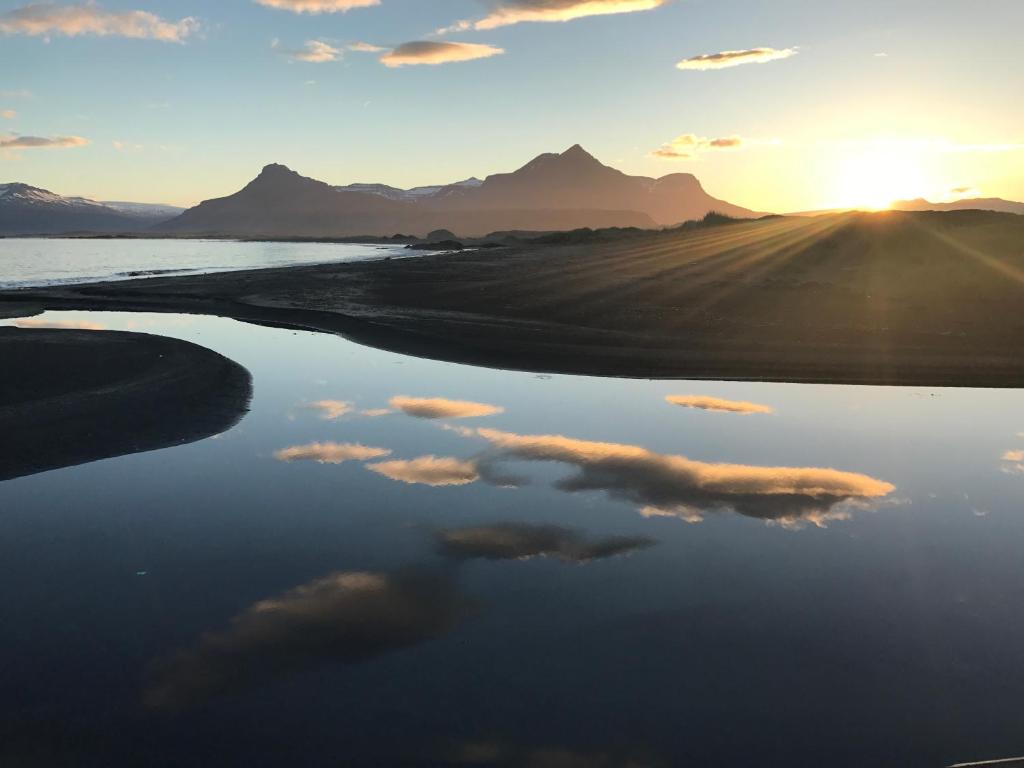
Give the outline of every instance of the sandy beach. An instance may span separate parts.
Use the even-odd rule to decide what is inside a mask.
[[[0,293],[0,312],[8,301],[50,309],[125,310],[213,314],[263,324],[291,326],[342,334],[358,342],[411,355],[507,369],[612,376],[936,386],[1014,387],[1024,385],[1024,339],[1016,313],[1024,296],[1024,218],[1007,214],[972,212],[851,214],[804,219],[778,218],[683,232],[659,233],[603,241],[535,244],[343,265],[285,268]]]

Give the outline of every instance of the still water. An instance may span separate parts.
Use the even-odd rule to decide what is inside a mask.
[[[15,238],[0,238],[0,289],[134,279],[159,275],[181,275],[312,264],[358,261],[409,254],[403,247],[395,246],[324,243],[252,242],[218,240]]]
[[[212,440],[0,482],[0,764],[39,766],[429,766],[938,766],[1024,754],[1024,453],[1024,396],[1022,392],[619,380],[503,372],[402,357],[327,335],[257,327],[217,318],[117,313],[48,313],[43,323],[142,331],[188,339],[247,366],[256,387],[251,412],[236,428]]]

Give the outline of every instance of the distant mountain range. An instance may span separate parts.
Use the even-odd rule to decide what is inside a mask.
[[[977,198],[965,199],[944,203],[933,203],[921,198],[915,200],[895,202],[890,209],[904,211],[948,211],[971,210],[984,210],[1024,215],[1024,203],[1005,200],[998,198]]]
[[[968,198],[950,202],[940,203],[934,203],[922,198],[912,200],[896,201],[889,206],[890,210],[910,212],[938,211],[942,212],[972,210],[981,210],[1024,215],[1024,203],[1005,200],[1000,198]],[[823,209],[825,210],[810,211],[787,214],[793,216],[814,216],[845,212],[856,209]]]
[[[58,234],[72,232],[125,232],[142,230],[179,215],[183,209],[169,206],[116,202],[105,203],[79,197],[66,197],[23,183],[0,184],[0,235]]]
[[[228,197],[206,201],[156,228],[164,233],[285,237],[290,236],[326,237],[331,236],[415,234],[422,236],[433,230],[447,229],[461,236],[481,236],[494,231],[561,231],[582,228],[628,227],[655,228],[700,218],[712,211],[743,218],[756,217],[760,214],[709,196],[691,174],[673,174],[659,179],[630,176],[604,165],[577,145],[560,154],[543,154],[515,172],[439,186],[405,190],[381,184],[356,184],[339,187],[301,176],[283,165],[267,165],[257,178],[240,191]]]

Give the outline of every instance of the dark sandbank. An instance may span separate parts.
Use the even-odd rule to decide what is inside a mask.
[[[268,325],[300,327],[342,334],[358,342],[423,357],[519,370],[615,376],[933,386],[1020,387],[1024,378],[1024,216],[966,210],[953,213],[856,213],[807,218],[772,218],[723,226],[643,233],[558,244],[547,242],[399,259],[7,292],[0,301],[36,302],[50,309],[114,309],[215,314]]]
[[[24,329],[0,327],[0,358],[4,363],[0,384],[0,481],[59,468],[196,441],[228,430],[246,413],[251,395],[251,377],[243,367],[209,350],[184,341],[136,333],[74,330]]]

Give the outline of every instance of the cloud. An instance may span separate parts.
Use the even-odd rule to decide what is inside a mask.
[[[383,47],[364,42],[357,42],[347,46],[348,50],[355,52],[370,53],[378,53],[383,52],[387,49]]]
[[[69,148],[87,146],[90,142],[82,137],[72,136],[45,137],[27,136],[12,136],[10,137],[0,137],[0,149],[5,150],[39,149],[56,148]]]
[[[711,139],[697,136],[693,134],[683,134],[650,153],[654,158],[675,160],[682,159],[692,159],[702,152],[720,150],[736,150],[742,148],[746,142],[740,137],[734,136]]]
[[[717,412],[742,414],[746,415],[755,414],[771,414],[775,411],[771,407],[754,403],[742,401],[732,401],[719,398],[703,396],[667,396],[666,401],[671,404],[687,408]]]
[[[323,464],[340,464],[350,460],[366,461],[384,457],[391,454],[390,450],[357,444],[328,442],[315,442],[310,444],[293,446],[275,452],[274,458],[280,461],[288,463],[299,461],[313,461]]]
[[[430,455],[410,460],[399,460],[367,465],[367,469],[393,480],[409,484],[425,485],[436,487],[468,485],[481,478],[480,471],[474,462],[448,457],[438,457]]]
[[[1008,451],[1003,455],[1002,460],[1004,463],[1002,471],[1008,474],[1024,474],[1024,450],[1015,450],[1013,451]]]
[[[257,602],[232,619],[229,629],[203,635],[194,647],[156,664],[145,698],[148,706],[160,709],[178,709],[202,703],[218,696],[238,693],[326,663],[355,664],[428,641],[452,630],[467,613],[469,606],[448,578],[427,570],[411,570],[394,573],[340,572],[298,587],[278,597]]]
[[[491,57],[505,53],[504,49],[489,45],[479,44],[427,41],[416,41],[402,44],[380,57],[380,61],[390,68],[417,65],[436,65],[455,62],[461,62]]]
[[[556,435],[528,436],[482,428],[473,430],[462,428],[461,435],[483,438],[490,444],[491,452],[475,460],[480,465],[510,459],[564,463],[576,468],[577,473],[555,485],[564,492],[603,491],[611,497],[639,505],[646,516],[672,516],[696,523],[706,511],[730,511],[792,527],[808,522],[818,525],[848,517],[850,509],[883,499],[896,489],[891,484],[865,475],[824,468],[768,467],[698,462],[683,456],[657,453],[635,445],[583,441]]]
[[[64,321],[46,320],[38,318],[28,318],[15,321],[13,326],[24,329],[53,329],[76,330],[84,330],[99,331],[106,330],[106,326],[98,323],[86,321]]]
[[[5,98],[20,98],[25,99],[32,98],[33,95],[31,91],[23,89],[17,90],[0,90],[0,97]]]
[[[627,13],[652,10],[666,5],[670,0],[501,0],[485,18],[476,21],[462,20],[448,28],[439,30],[439,34],[470,29],[487,30],[527,22],[564,22],[586,17]]]
[[[361,416],[369,418],[377,418],[392,414],[394,412],[389,409],[383,408],[378,408],[376,409],[368,409],[360,411]]]
[[[272,42],[272,48],[279,53],[293,60],[308,63],[327,63],[340,60],[343,56],[343,51],[322,41],[314,40],[307,41],[301,49],[281,49],[277,41]]]
[[[371,7],[380,5],[380,0],[254,0],[259,4],[266,7],[290,11],[296,13],[322,14],[327,13],[343,13],[353,9]]]
[[[589,541],[579,532],[558,526],[517,523],[500,523],[489,526],[442,530],[437,535],[438,547],[444,555],[458,559],[523,560],[541,557],[553,557],[568,563],[586,563],[595,560],[626,555],[655,546],[656,542],[650,538],[619,536]]]
[[[322,420],[336,420],[349,413],[353,410],[353,404],[349,402],[336,400],[321,400],[304,405],[303,408],[310,410],[318,411]]]
[[[195,18],[187,17],[175,22],[165,20],[154,14],[143,11],[108,11],[93,3],[78,5],[60,6],[48,2],[31,4],[0,15],[0,33],[12,35],[47,36],[60,35],[71,37],[87,35],[102,36],[114,36],[137,39],[148,39],[170,42],[181,43],[200,29],[199,23]]]
[[[765,47],[743,50],[726,51],[717,53],[699,55],[681,61],[676,64],[678,69],[702,71],[722,69],[747,64],[761,64],[784,59],[797,55],[798,50],[794,48],[778,49]]]
[[[440,398],[416,398],[405,396],[395,396],[388,402],[392,407],[410,416],[426,419],[458,419],[490,416],[505,412],[503,408],[487,404],[468,401],[459,401]]]
[[[0,117],[11,120],[15,119],[17,117],[17,113],[15,110],[8,109],[0,111]]]

